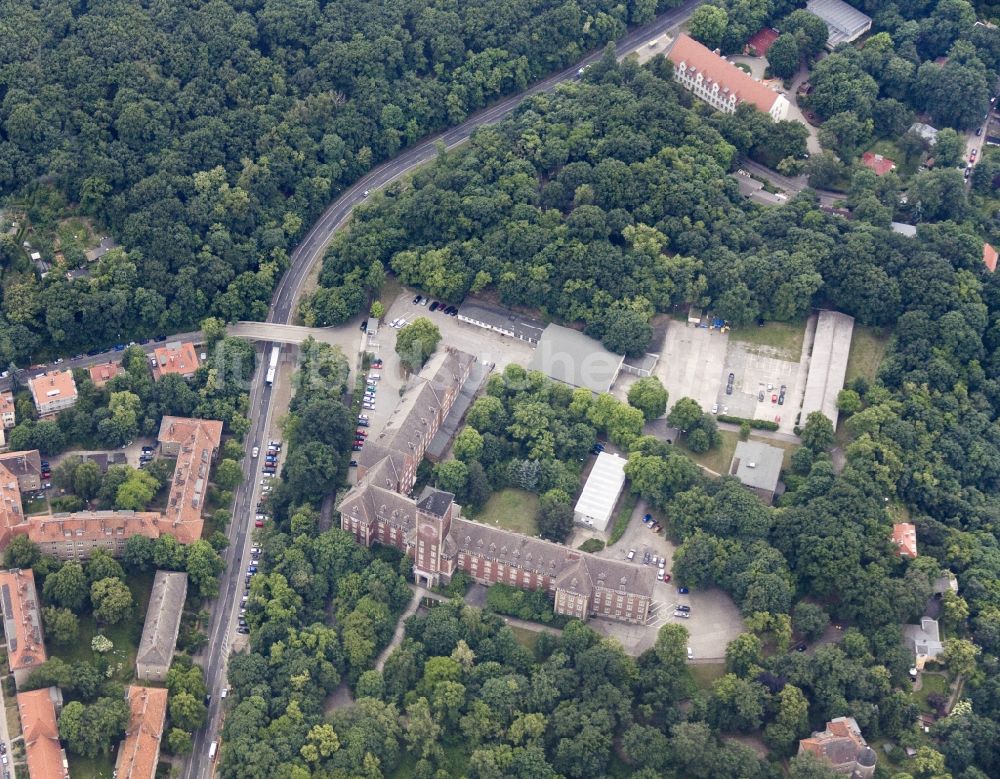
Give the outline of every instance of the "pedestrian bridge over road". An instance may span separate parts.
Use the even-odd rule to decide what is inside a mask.
[[[348,327],[334,328],[318,328],[272,323],[243,321],[226,327],[228,336],[243,338],[254,341],[264,341],[298,345],[311,336],[318,342],[337,345],[346,350],[351,345],[356,347],[360,334],[357,329]]]

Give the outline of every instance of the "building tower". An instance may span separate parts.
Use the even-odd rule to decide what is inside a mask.
[[[449,580],[454,568],[454,550],[449,550],[448,546],[454,546],[449,539],[453,514],[457,513],[453,494],[433,489],[417,503],[415,517],[414,577],[418,584],[422,582],[429,586],[436,586],[443,575],[445,581]]]

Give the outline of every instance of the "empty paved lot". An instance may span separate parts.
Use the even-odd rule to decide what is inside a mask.
[[[668,391],[671,405],[684,396],[694,399],[708,412],[725,386],[724,370],[729,339],[727,333],[689,326],[685,323],[671,320],[668,324],[661,350],[661,357],[654,371]]]

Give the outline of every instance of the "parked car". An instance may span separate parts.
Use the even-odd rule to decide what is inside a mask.
[[[352,459],[349,464],[351,468],[352,467],[357,467],[358,463],[357,464],[357,460]]]
[[[626,559],[630,561],[634,559],[636,554],[636,550],[634,549],[630,549],[626,556]]]
[[[689,588],[685,587],[680,587],[678,590],[679,594],[680,594],[684,595],[689,594]]]
[[[712,407],[711,408],[711,413],[713,414],[717,414],[719,409],[719,407],[718,403],[713,403]]]
[[[414,298],[412,302],[413,305],[418,305],[423,300],[422,295],[417,294]]]
[[[689,660],[694,658],[694,655],[693,650],[689,645],[687,648],[687,656]]]
[[[256,520],[255,523],[255,527],[260,528],[264,527],[264,521],[262,520]]]
[[[688,612],[690,612],[690,606],[688,605],[678,605],[676,608],[681,611]]]
[[[435,301],[430,304],[429,310],[433,312],[433,311],[437,311],[440,306],[440,302]]]
[[[689,613],[678,610],[674,612],[673,616],[678,618],[687,619],[691,617]]]
[[[363,445],[355,444],[352,448],[353,451],[361,451]]]
[[[665,572],[664,577],[664,582],[668,583],[670,582],[672,578],[671,574]]]
[[[237,628],[237,632],[244,635],[249,635],[250,631],[249,627],[241,626]]]
[[[662,582],[664,579],[664,570],[660,569],[657,574],[657,580]]]

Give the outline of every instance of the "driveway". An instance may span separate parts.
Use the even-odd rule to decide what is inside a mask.
[[[787,119],[797,121],[803,124],[809,132],[807,139],[807,149],[810,154],[816,154],[822,151],[818,138],[818,129],[809,123],[805,118],[803,111],[798,104],[797,94],[799,86],[809,78],[809,67],[803,66],[794,77],[788,90],[781,89],[789,101],[789,108]]]

